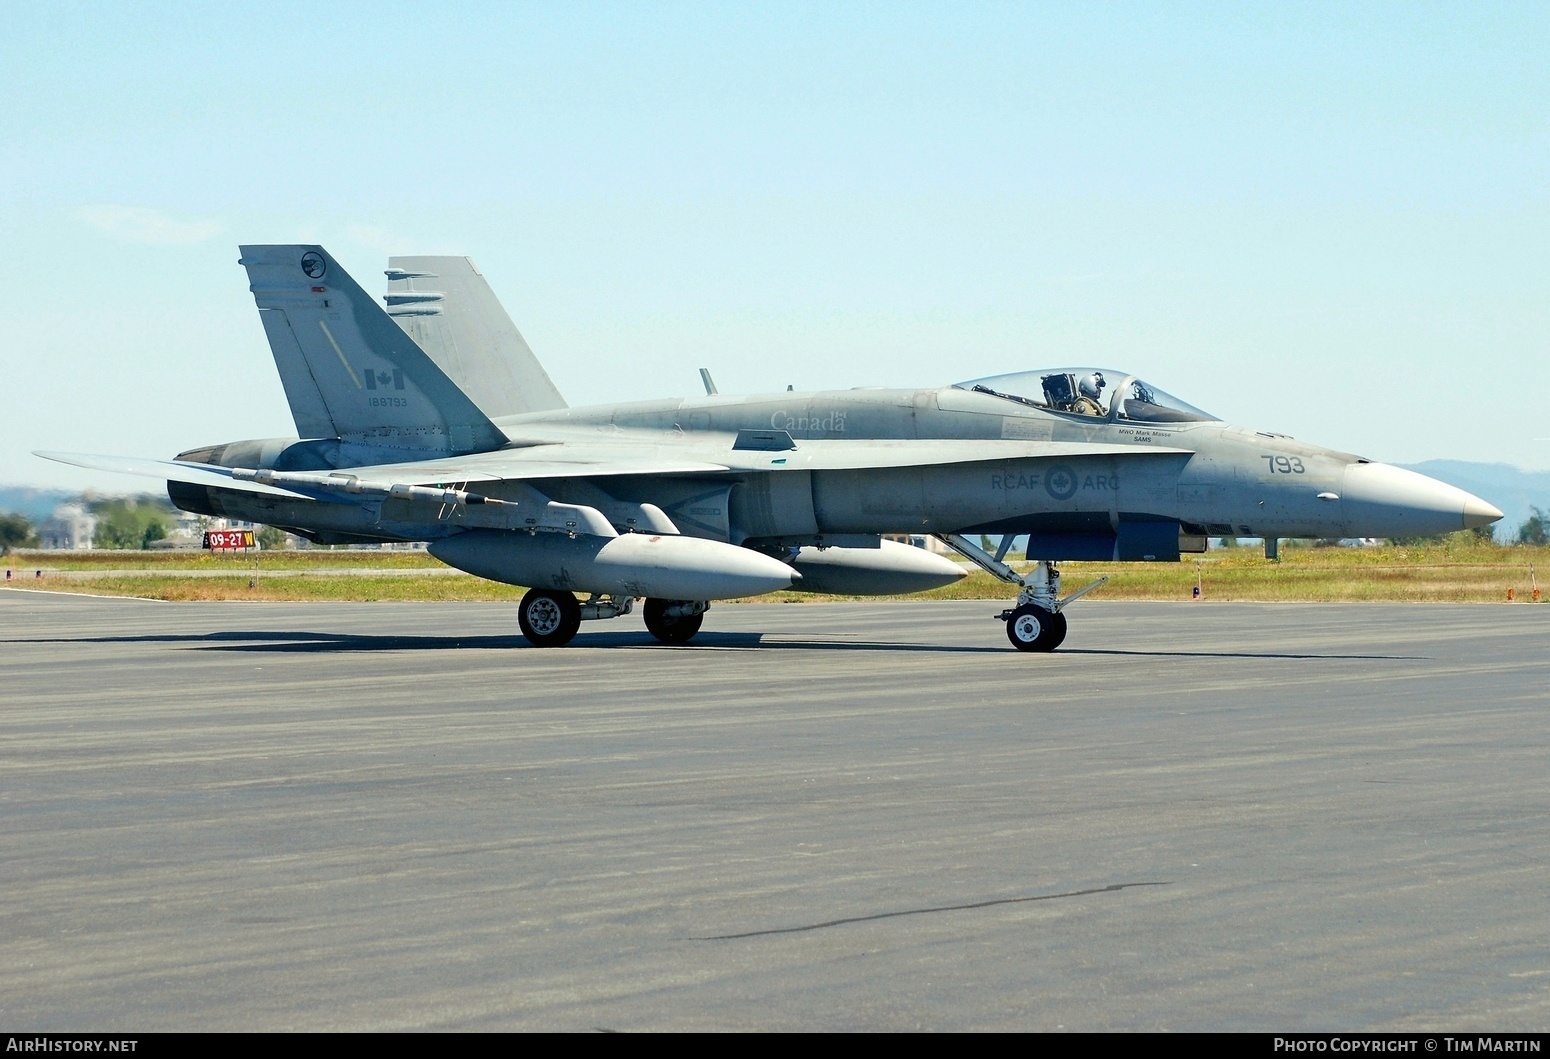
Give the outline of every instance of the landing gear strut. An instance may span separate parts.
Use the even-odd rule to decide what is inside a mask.
[[[996,578],[1021,587],[1016,606],[996,616],[1007,623],[1007,635],[1013,646],[1022,651],[1049,652],[1060,646],[1066,636],[1067,624],[1063,609],[1071,603],[1106,583],[1109,577],[1103,577],[1062,599],[1060,595],[1060,572],[1054,562],[1040,561],[1028,575],[1021,575],[1001,561],[1006,551],[1005,543],[999,554],[992,556],[960,535],[950,534],[938,538]]]
[[[700,629],[709,603],[702,601],[680,601],[649,598],[644,602],[643,617],[648,630],[656,639],[665,644],[682,644],[694,637]]]

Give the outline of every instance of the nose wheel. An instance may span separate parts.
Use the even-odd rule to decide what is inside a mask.
[[[1053,561],[1040,561],[1026,574],[1020,574],[1002,561],[1012,538],[1005,536],[997,553],[992,555],[958,534],[942,534],[938,538],[993,576],[1020,589],[1016,606],[995,616],[1006,622],[1008,640],[1020,651],[1049,652],[1059,648],[1067,633],[1067,621],[1062,611],[1065,607],[1105,584],[1110,579],[1105,576],[1064,597],[1060,595],[1061,574]]]
[[[519,604],[518,617],[522,633],[529,642],[538,647],[558,647],[568,643],[578,631],[582,617],[580,604],[573,593],[534,589],[526,593]]]
[[[1063,613],[1049,611],[1034,604],[1025,604],[1014,609],[1006,623],[1007,635],[1013,646],[1022,651],[1039,652],[1049,652],[1055,650],[1064,641],[1067,631],[1067,621]]]

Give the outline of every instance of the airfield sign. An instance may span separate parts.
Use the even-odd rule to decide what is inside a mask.
[[[256,547],[255,533],[251,530],[210,530],[203,533],[203,548],[214,551],[250,550]]]

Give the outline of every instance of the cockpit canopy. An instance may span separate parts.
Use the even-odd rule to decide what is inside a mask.
[[[1004,374],[954,384],[956,388],[983,393],[1040,409],[1107,419],[1113,411],[1115,419],[1151,423],[1217,422],[1215,417],[1123,372],[1086,367],[1074,367]]]

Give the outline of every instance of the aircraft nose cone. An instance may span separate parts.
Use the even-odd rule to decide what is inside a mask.
[[[1465,491],[1420,474],[1385,464],[1351,464],[1346,470],[1343,493],[1343,506],[1350,533],[1355,536],[1392,537],[1434,535],[1487,525],[1501,518],[1503,514],[1493,506]]]

